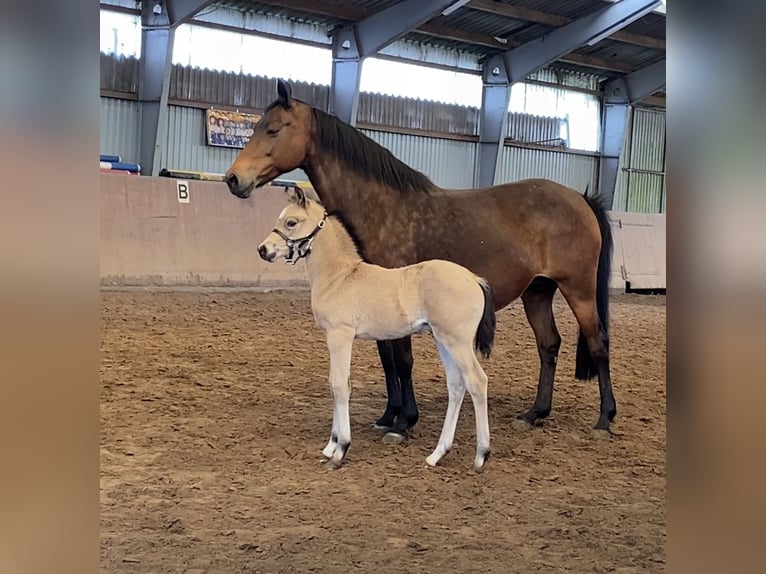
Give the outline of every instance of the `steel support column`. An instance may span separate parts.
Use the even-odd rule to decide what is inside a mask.
[[[494,183],[498,159],[501,155],[507,124],[507,112],[511,86],[572,51],[585,45],[592,45],[626,26],[646,14],[662,3],[658,0],[621,0],[582,18],[560,27],[545,35],[496,56],[484,63],[484,81],[479,131],[480,141],[477,153],[475,180],[477,185],[486,186]],[[610,125],[620,120],[611,116],[619,111],[610,109]]]
[[[171,69],[174,32],[177,26],[189,20],[213,1],[185,0],[144,0],[141,10],[142,32],[141,55],[139,66],[138,100],[140,107],[139,146],[139,161],[142,173],[146,175],[158,175],[161,162],[167,148],[167,124],[169,83]]]
[[[630,105],[648,96],[665,86],[665,59],[606,84],[604,88],[604,101],[602,119],[602,141],[599,172],[599,193],[606,198],[608,205],[612,206],[619,169],[619,163],[624,143]]]
[[[474,173],[474,183],[476,187],[487,187],[494,184],[497,166],[502,152],[505,135],[507,131],[508,108],[510,93],[510,86],[501,57],[496,55],[484,64],[482,98],[479,122],[479,144],[477,149],[476,162]]]
[[[611,209],[613,200],[619,168],[620,155],[623,147],[629,111],[629,103],[627,97],[627,91],[624,86],[624,80],[616,80],[610,84],[611,89],[609,93],[605,92],[602,117],[602,136],[599,173],[599,194],[606,199],[606,203]]]
[[[142,33],[141,56],[139,63],[139,74],[138,97],[140,109],[139,156],[142,174],[157,176],[159,169],[159,159],[167,133],[167,97],[171,64],[173,33],[165,6],[160,4],[160,12],[155,14],[153,3],[144,1],[142,5]]]
[[[353,125],[356,121],[362,61],[434,17],[449,8],[467,3],[463,0],[404,0],[357,22],[338,29],[333,35],[332,54],[333,58],[332,79],[330,94],[330,111],[344,121]]]
[[[352,125],[356,124],[358,105],[358,97],[363,57],[359,51],[354,32],[351,28],[345,28],[340,30],[333,36],[332,53],[333,58],[329,107],[331,112],[344,121]]]

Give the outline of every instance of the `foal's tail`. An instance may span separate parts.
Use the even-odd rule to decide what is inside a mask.
[[[602,240],[597,269],[596,301],[597,309],[605,339],[605,345],[608,353],[609,312],[609,283],[611,267],[613,243],[611,228],[607,212],[610,207],[603,196],[588,196],[588,189],[583,196],[597,218]],[[597,368],[588,348],[587,342],[581,331],[578,340],[576,359],[575,378],[582,380],[589,379],[597,375]]]
[[[494,300],[492,287],[486,279],[477,277],[477,281],[483,291],[484,297],[484,308],[482,316],[477,328],[475,343],[476,350],[480,351],[484,357],[489,358],[494,341],[496,326],[496,321]]]

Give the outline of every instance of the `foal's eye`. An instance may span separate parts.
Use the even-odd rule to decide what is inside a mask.
[[[297,223],[297,220],[291,219],[290,219],[286,221],[285,224],[288,229],[292,229],[296,227]]]

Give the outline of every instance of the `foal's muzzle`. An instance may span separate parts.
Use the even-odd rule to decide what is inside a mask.
[[[269,253],[268,248],[264,245],[259,245],[258,250],[259,256],[265,261],[269,262],[273,262],[277,256],[276,252]]]

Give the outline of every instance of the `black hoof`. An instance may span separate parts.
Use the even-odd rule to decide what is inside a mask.
[[[614,419],[616,415],[616,408],[606,412],[602,412],[593,430],[601,430],[610,431],[610,426]]]
[[[393,410],[386,409],[384,413],[374,424],[374,428],[384,429],[388,429],[394,427],[397,417],[397,412]]]
[[[521,428],[525,427],[529,428],[542,425],[544,420],[550,414],[550,410],[538,411],[533,409],[523,414],[518,416],[514,423],[514,427]]]
[[[404,415],[403,417],[406,423],[406,428],[409,429],[413,428],[417,423],[419,419],[419,413],[415,412],[414,414],[408,415]]]

